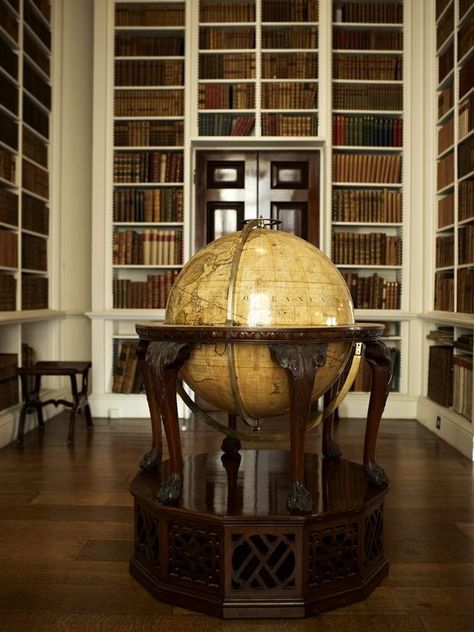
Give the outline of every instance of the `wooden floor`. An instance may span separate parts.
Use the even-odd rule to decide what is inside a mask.
[[[61,414],[48,423],[43,434],[36,430],[26,436],[23,451],[11,446],[0,451],[0,631],[29,632],[43,631],[86,632],[216,631],[239,632],[252,628],[252,632],[357,631],[474,631],[474,505],[473,464],[414,421],[384,421],[379,435],[378,460],[390,476],[391,486],[386,505],[385,550],[390,563],[389,575],[367,600],[308,620],[223,621],[157,602],[129,576],[128,563],[132,547],[132,505],[128,487],[143,453],[149,446],[149,429],[146,420],[95,420],[95,428],[88,434],[82,419],[78,419],[75,449],[66,447],[67,416]],[[337,432],[345,458],[361,461],[364,424],[360,421],[341,420]],[[218,449],[222,436],[192,424],[183,434],[186,453]],[[320,439],[317,430],[310,440],[309,451],[319,451]]]

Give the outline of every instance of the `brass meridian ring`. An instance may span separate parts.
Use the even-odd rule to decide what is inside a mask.
[[[256,441],[260,442],[267,441],[281,442],[289,440],[289,433],[275,433],[261,434],[254,431],[248,432],[243,432],[229,428],[209,415],[198,406],[186,392],[183,386],[182,380],[178,379],[177,384],[177,391],[183,401],[197,417],[213,428],[231,437],[246,441]],[[308,422],[306,429],[307,431],[315,428],[325,419],[331,415],[345,398],[353,383],[358,371],[361,359],[362,347],[362,343],[356,343],[351,366],[342,388],[325,409]]]

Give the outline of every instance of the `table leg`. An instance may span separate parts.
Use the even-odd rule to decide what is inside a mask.
[[[87,368],[82,374],[82,386],[80,395],[81,401],[81,406],[83,409],[86,420],[87,425],[88,429],[93,427],[93,421],[90,406],[88,400],[88,377],[89,369]]]
[[[41,375],[37,375],[35,378],[35,385],[34,389],[35,397],[37,403],[36,410],[38,420],[39,428],[44,430],[45,425],[44,423],[43,412],[40,399],[41,381]]]
[[[75,435],[75,422],[76,414],[80,405],[80,400],[78,392],[77,385],[76,375],[74,374],[70,376],[72,399],[72,406],[70,414],[69,423],[67,442],[67,445],[70,446],[74,445]]]
[[[340,447],[333,438],[333,423],[337,409],[323,419],[322,448],[324,457],[328,458],[339,459],[342,454]],[[324,395],[324,408],[330,405],[330,404],[339,392],[341,379],[339,377],[332,386]]]
[[[176,400],[176,388],[178,372],[184,362],[189,356],[191,352],[191,346],[187,343],[163,342],[151,342],[148,346],[145,361],[149,368],[149,375],[151,379],[152,393],[156,394],[156,402],[165,431],[168,447],[170,464],[169,469],[169,476],[161,482],[157,497],[158,501],[164,504],[175,504],[180,498],[182,487],[182,473],[183,465],[180,434]]]
[[[393,368],[390,354],[385,344],[381,340],[365,342],[365,357],[372,370],[372,384],[368,410],[364,449],[364,469],[369,480],[379,487],[386,487],[389,482],[385,471],[375,462],[375,451],[378,432],[382,415],[390,388]]]
[[[289,387],[289,403],[291,463],[292,487],[289,493],[287,504],[289,511],[293,513],[310,513],[313,508],[312,498],[304,483],[304,451],[306,427],[310,414],[314,381],[317,369],[326,363],[326,344],[269,344],[270,351],[274,360],[287,371]]]
[[[144,455],[140,463],[140,468],[145,471],[152,471],[157,469],[161,463],[162,459],[162,440],[161,417],[160,408],[158,400],[158,387],[154,378],[154,373],[147,359],[148,341],[140,341],[137,351],[137,355],[138,369],[142,376],[150,414],[151,427],[152,433],[152,444],[150,449]]]

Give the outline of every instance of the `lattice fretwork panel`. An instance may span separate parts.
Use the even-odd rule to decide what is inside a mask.
[[[237,590],[250,588],[258,590],[281,589],[291,590],[295,588],[295,534],[232,534],[232,587]]]
[[[311,532],[309,536],[308,548],[309,552],[309,586],[316,586],[337,580],[343,579],[357,575],[358,526],[355,522]]]
[[[136,556],[140,558],[147,563],[153,568],[158,570],[160,566],[159,543],[159,525],[157,520],[138,505],[135,509],[136,539],[135,545],[136,547]]]
[[[214,532],[207,532],[201,529],[191,528],[176,524],[172,524],[169,528],[168,540],[169,562],[169,575],[182,579],[200,583],[214,587],[220,587],[220,561],[221,555],[219,534]]]
[[[382,554],[383,548],[383,504],[371,514],[365,518],[365,563],[367,567],[369,565],[374,561]]]

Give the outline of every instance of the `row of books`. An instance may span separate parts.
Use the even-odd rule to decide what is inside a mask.
[[[334,4],[334,19],[336,22],[363,23],[382,23],[401,24],[403,21],[403,2],[356,2],[346,1]]]
[[[29,2],[24,2],[24,20],[45,46],[49,50],[51,50],[51,30],[37,14]]]
[[[217,3],[207,0],[202,0],[199,5],[199,19],[202,24],[207,22],[214,23],[241,22],[255,22],[255,0],[245,0],[240,2],[222,1]]]
[[[18,196],[14,193],[0,186],[0,222],[2,222],[14,226],[18,226]]]
[[[139,4],[135,5],[125,4],[117,4],[115,10],[115,26],[167,26],[184,25],[185,15],[185,2],[173,4],[159,4],[155,3],[151,4]]]
[[[458,177],[461,178],[466,175],[474,171],[474,134],[465,140],[458,145]]]
[[[215,55],[203,54],[199,54],[199,79],[251,79],[255,78],[255,53],[220,53]]]
[[[363,84],[359,85],[347,84],[335,84],[333,87],[333,109],[363,110],[398,111],[403,110],[402,91],[401,86],[395,85],[379,85]]]
[[[124,340],[118,344],[116,351],[116,360],[114,366],[112,385],[112,392],[117,393],[141,393],[143,390],[143,383],[141,375],[138,369],[136,351],[137,353],[138,342],[133,340]]]
[[[16,281],[15,277],[11,274],[0,273],[0,311],[12,311],[16,310]]]
[[[262,22],[317,22],[319,18],[319,0],[262,0]]]
[[[129,188],[119,188],[114,190],[113,195],[113,216],[114,222],[144,222],[148,223],[163,222],[183,222],[183,188],[168,188],[147,189]]]
[[[247,28],[243,27],[222,29],[218,27],[201,27],[199,31],[199,46],[201,50],[237,49],[255,49],[255,30],[253,27]]]
[[[454,192],[451,192],[446,195],[438,199],[438,228],[443,228],[443,227],[452,225],[454,222]]]
[[[435,248],[436,252],[435,260],[436,264],[436,268],[440,268],[452,266],[454,265],[454,235],[443,235],[436,238],[436,244]]]
[[[316,27],[293,26],[274,28],[276,27],[267,27],[263,26],[261,36],[262,44],[262,49],[318,49],[318,31]]]
[[[432,345],[429,349],[428,384],[427,394],[430,399],[445,407],[449,407],[452,405],[453,389],[453,347],[450,345]]]
[[[18,368],[18,358],[17,354],[1,353],[0,356],[0,410],[3,410],[18,403],[19,399],[19,393],[17,372]]]
[[[338,79],[390,80],[402,80],[403,61],[402,56],[394,55],[376,55],[352,54],[348,55],[335,53],[333,56],[333,78]]]
[[[184,60],[168,59],[170,60],[116,60],[114,68],[114,86],[141,86],[165,86],[167,85],[180,86],[184,84]]]
[[[178,270],[167,270],[162,274],[147,275],[146,281],[133,281],[129,279],[123,279],[115,278],[113,281],[113,306],[117,309],[160,309],[165,308],[167,299],[172,286],[179,272]]]
[[[289,82],[285,83],[266,83],[262,85],[262,107],[270,109],[308,109],[317,108],[318,88],[318,83],[294,83]]]
[[[401,261],[402,247],[402,242],[399,237],[382,233],[369,233],[335,232],[332,238],[332,259],[336,265],[386,265],[393,266],[400,265]]]
[[[16,159],[15,154],[5,148],[0,146],[0,178],[7,180],[15,185],[16,179]]]
[[[438,130],[438,154],[440,154],[453,145],[454,141],[454,117],[450,117]]]
[[[332,161],[333,181],[338,182],[391,183],[401,183],[401,175],[402,157],[398,155],[374,154],[356,154],[334,153]]]
[[[113,265],[181,265],[183,258],[183,234],[181,230],[168,230],[148,229],[143,231],[135,231],[131,230],[121,231],[116,230],[113,235]]]
[[[463,313],[474,314],[474,268],[459,269],[457,275],[457,307],[458,311]]]
[[[436,49],[438,50],[447,39],[449,35],[451,35],[453,31],[454,25],[454,2],[436,24]]]
[[[302,115],[273,113],[263,113],[261,121],[262,127],[262,136],[293,136],[297,137],[318,136],[318,116],[315,114]]]
[[[41,237],[24,233],[22,234],[22,268],[30,270],[47,271],[47,240]]]
[[[399,309],[400,283],[397,281],[388,281],[377,274],[369,276],[360,276],[356,273],[350,272],[351,273],[342,272],[344,279],[349,288],[355,309]]]
[[[471,89],[474,85],[474,56],[470,55],[468,59],[463,65],[460,69],[459,74],[459,95],[462,99]]]
[[[399,223],[402,221],[402,214],[401,210],[402,196],[400,191],[392,191],[388,189],[379,190],[341,189],[333,190],[332,215],[333,222],[366,222]]]
[[[253,129],[255,122],[255,117],[252,115],[245,115],[237,116],[230,114],[217,114],[199,114],[199,135],[204,136],[248,136]]]
[[[50,57],[38,43],[36,39],[25,29],[23,29],[23,48],[27,55],[36,62],[36,63],[45,73],[49,78],[50,74],[50,65],[51,67]]]
[[[15,15],[11,12],[6,4],[0,2],[0,23],[5,31],[14,41],[18,43],[18,21]]]
[[[18,150],[18,126],[16,121],[12,118],[4,111],[0,111],[0,141],[4,143],[10,147],[14,150]]]
[[[45,202],[31,196],[24,192],[22,198],[22,224],[23,228],[46,235],[49,235],[49,208]]]
[[[114,142],[115,146],[182,146],[184,143],[184,121],[180,120],[176,121],[146,121],[115,121],[114,126]]]
[[[386,118],[372,115],[360,116],[355,116],[335,115],[333,118],[333,145],[377,146],[401,147],[403,143],[402,139],[403,127],[403,123],[402,119],[396,118]]]
[[[466,54],[474,45],[474,21],[472,20],[468,20],[463,24],[458,33],[458,59],[462,59]]]
[[[402,50],[403,46],[403,34],[401,30],[387,31],[376,31],[371,29],[363,30],[350,30],[346,28],[339,28],[335,27],[333,30],[333,49],[371,50]]]
[[[435,275],[434,300],[434,309],[437,311],[454,311],[454,278],[452,274],[436,273]]]
[[[474,129],[474,94],[472,94],[459,105],[458,116],[458,127],[459,137],[462,138]]]
[[[157,91],[149,90],[116,90],[114,98],[114,112],[115,116],[130,117],[153,116],[182,116],[184,112],[184,91],[179,89],[174,90],[161,90]]]
[[[14,115],[18,115],[18,88],[2,73],[0,73],[0,105],[1,105]]]
[[[183,179],[183,157],[182,153],[171,153],[155,151],[120,152],[115,150],[113,161],[113,172],[114,182],[119,183],[137,182],[164,183],[181,182]]]
[[[10,75],[13,79],[18,80],[18,57],[11,49],[5,41],[2,38],[0,41],[0,67]]]
[[[46,168],[48,167],[48,147],[45,141],[37,136],[34,132],[23,126],[22,150],[24,155]]]
[[[459,0],[459,19],[462,20],[464,16],[472,7],[472,1],[470,0]]]
[[[18,263],[18,233],[0,229],[0,266],[5,267],[17,268]]]
[[[440,159],[438,160],[437,165],[437,185],[438,191],[450,185],[454,182],[454,151],[451,151]]]
[[[441,83],[444,79],[452,70],[454,66],[454,46],[452,43],[445,52],[441,54],[438,58],[438,82]]]
[[[305,79],[303,78],[313,79],[318,77],[318,55],[315,53],[297,53],[289,54],[264,53],[262,56],[262,78],[282,78],[284,79],[291,78]]]
[[[23,159],[22,164],[22,186],[29,191],[45,198],[49,198],[49,172],[42,168],[32,163],[27,160]]]
[[[453,409],[458,413],[472,421],[473,391],[473,362],[472,355],[453,355]]]
[[[23,118],[24,122],[35,130],[45,138],[49,138],[49,116],[41,107],[37,105],[24,93],[23,102]]]
[[[210,84],[199,84],[199,100],[198,104],[200,109],[253,109],[255,106],[255,85],[252,83],[243,83],[223,84],[214,83]]]
[[[185,45],[184,34],[166,36],[162,34],[156,36],[137,33],[132,35],[118,33],[115,38],[115,53],[116,57],[125,56],[180,56],[184,55]]]
[[[48,307],[48,279],[45,277],[25,275],[22,275],[21,291],[22,297],[22,310],[47,309]]]
[[[37,71],[25,60],[23,66],[23,87],[39,101],[49,110],[51,107],[51,86],[45,80],[42,75],[39,75]]]
[[[474,178],[469,180],[465,180],[459,183],[458,188],[458,217],[460,221],[474,218]]]
[[[474,224],[468,224],[460,227],[458,233],[458,258],[459,264],[474,264]]]

